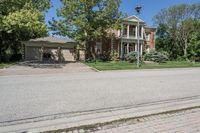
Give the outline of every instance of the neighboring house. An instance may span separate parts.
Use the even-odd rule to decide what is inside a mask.
[[[54,61],[58,62],[71,61],[75,61],[75,56],[76,58],[75,51],[76,44],[74,41],[67,39],[63,39],[55,37],[43,37],[45,38],[30,39],[32,40],[22,42],[24,45],[24,51],[23,58],[26,60],[30,60],[49,61]]]
[[[129,52],[133,51],[137,51],[137,33],[138,29],[137,22],[139,21],[140,24],[139,29],[139,36],[140,40],[139,51],[141,55],[145,50],[148,52],[155,50],[155,36],[156,28],[152,28],[148,27],[145,26],[145,22],[139,18],[135,16],[131,16],[129,17],[124,19],[122,23],[122,29],[120,30],[111,30],[110,33],[113,34],[114,37],[110,37],[99,39],[94,46],[94,50],[97,56],[97,57],[101,57],[101,54],[103,57],[104,54],[108,55],[112,52],[110,51],[116,51],[118,54],[119,58],[124,59]]]

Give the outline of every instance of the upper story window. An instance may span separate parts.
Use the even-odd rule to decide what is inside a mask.
[[[143,33],[142,32],[142,26],[139,26],[139,35],[141,38]]]
[[[127,30],[127,25],[123,25],[123,36],[127,36],[127,32],[128,28]]]
[[[129,35],[135,37],[136,35],[136,26],[134,25],[130,25],[129,28]]]

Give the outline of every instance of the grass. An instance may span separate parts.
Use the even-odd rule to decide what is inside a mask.
[[[0,69],[2,69],[10,66],[10,64],[2,63],[0,63]]]
[[[136,64],[127,62],[128,61],[124,61],[114,62],[109,61],[107,62],[102,62],[84,63],[87,65],[101,71],[110,70],[124,70],[137,69],[139,68],[137,68]],[[182,62],[172,61],[167,61],[169,62],[159,64],[155,63],[157,64],[142,64],[142,66],[138,69],[154,69],[167,68],[183,68],[196,67],[200,67],[200,63],[195,63],[183,61]]]

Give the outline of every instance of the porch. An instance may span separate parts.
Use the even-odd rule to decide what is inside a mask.
[[[123,41],[123,39],[119,45],[120,49],[119,51],[120,55],[119,53],[121,59],[122,59],[126,58],[129,53],[133,51],[137,52],[138,50],[137,40],[132,41],[128,40],[130,41]],[[139,52],[141,56],[142,56],[144,48],[145,48],[144,45],[144,41],[140,41],[139,46]]]

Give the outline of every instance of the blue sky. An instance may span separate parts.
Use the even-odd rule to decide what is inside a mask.
[[[200,0],[122,0],[121,7],[120,5],[120,10],[126,13],[130,16],[135,14],[135,7],[138,3],[139,4],[142,6],[142,11],[140,17],[141,18],[145,21],[148,26],[153,26],[153,22],[152,20],[153,16],[155,16],[161,9],[170,7],[171,6],[176,4],[185,3],[192,4],[190,3],[200,2]],[[53,5],[53,6],[46,15],[46,22],[48,25],[48,21],[52,19],[52,17],[56,17],[56,9],[60,7],[61,5],[60,0],[51,0]]]

